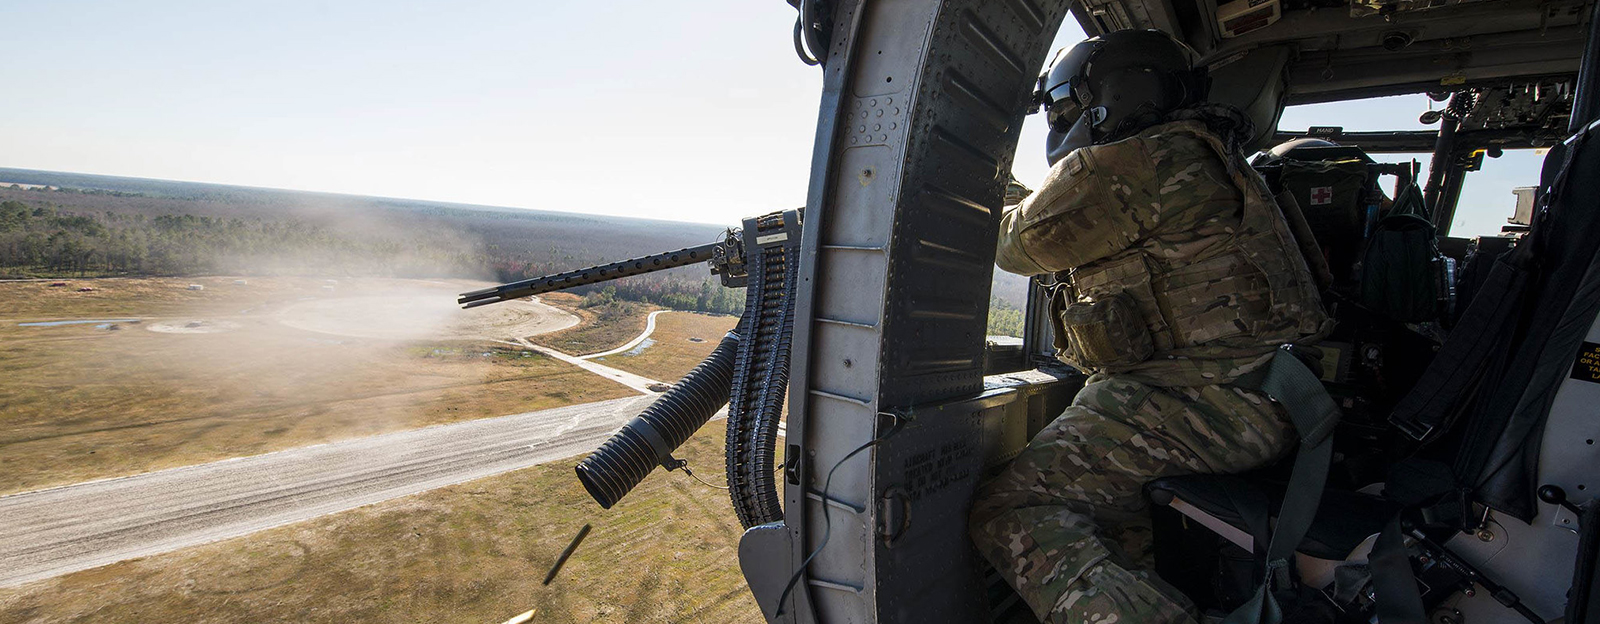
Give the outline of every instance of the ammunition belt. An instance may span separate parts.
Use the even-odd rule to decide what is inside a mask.
[[[777,439],[787,389],[800,252],[800,215],[794,209],[745,220],[743,233],[748,275],[746,306],[738,331],[743,338],[736,352],[728,422],[726,457],[730,498],[742,525],[746,528],[783,519],[781,502],[776,485]]]

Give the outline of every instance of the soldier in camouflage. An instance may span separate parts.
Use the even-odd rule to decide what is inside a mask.
[[[996,263],[1004,270],[1025,275],[1056,274],[1060,280],[1051,307],[1060,358],[1092,375],[1069,409],[1042,430],[1002,472],[980,488],[971,513],[971,534],[980,550],[1046,623],[1144,624],[1195,621],[1188,599],[1154,574],[1148,505],[1142,486],[1155,478],[1185,474],[1241,472],[1271,463],[1288,452],[1296,436],[1285,411],[1262,394],[1230,383],[1264,364],[1281,344],[1315,341],[1331,328],[1304,260],[1270,192],[1239,153],[1254,131],[1244,116],[1226,107],[1203,104],[1205,80],[1186,47],[1157,31],[1121,31],[1085,41],[1057,57],[1040,81],[1040,98],[1051,116],[1050,172],[1038,190],[1003,215]]]
[[[1010,207],[1018,204],[1034,192],[1027,187],[1011,176],[1008,182],[1004,195],[1003,201],[1005,206]]]

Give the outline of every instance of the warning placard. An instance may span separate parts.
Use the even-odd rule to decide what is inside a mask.
[[[1600,344],[1589,342],[1584,342],[1575,360],[1570,377],[1576,379],[1600,384]]]

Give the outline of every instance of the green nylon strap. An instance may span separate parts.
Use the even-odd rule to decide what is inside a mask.
[[[1339,411],[1318,377],[1303,363],[1286,350],[1280,349],[1261,374],[1247,376],[1238,380],[1235,385],[1260,390],[1284,407],[1296,429],[1301,442],[1290,477],[1286,494],[1267,548],[1261,582],[1251,599],[1224,618],[1224,624],[1279,624],[1283,618],[1282,608],[1272,594],[1274,587],[1285,587],[1289,578],[1289,567],[1295,550],[1304,538],[1317,512],[1332,456],[1332,433],[1339,419]]]
[[[1377,621],[1381,624],[1427,624],[1428,619],[1404,543],[1401,516],[1395,515],[1380,533],[1368,558],[1372,587],[1375,593]]]

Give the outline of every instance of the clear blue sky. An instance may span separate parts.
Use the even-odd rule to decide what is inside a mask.
[[[554,2],[285,2],[187,2],[183,1],[4,3],[0,20],[11,25],[0,50],[0,166],[313,190],[732,224],[740,217],[803,204],[821,81],[819,70],[798,63],[790,43],[794,11],[781,0]],[[1512,206],[1510,187],[1534,183],[1538,157],[1512,154],[1470,177],[1455,233],[1494,233]],[[1291,109],[1282,126],[1340,125],[1353,129],[1413,127],[1427,100],[1417,97]],[[1042,121],[1029,118],[1015,173],[1032,186],[1043,177]],[[1056,41],[1068,46],[1083,36],[1070,22]]]

